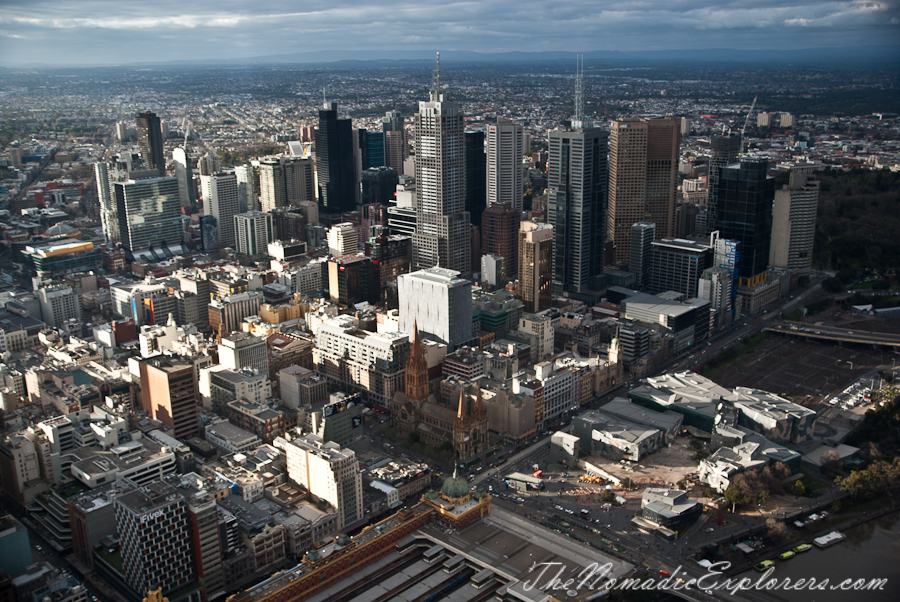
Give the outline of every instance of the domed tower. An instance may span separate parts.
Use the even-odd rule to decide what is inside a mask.
[[[416,322],[414,322],[414,330],[413,339],[408,360],[406,364],[406,380],[405,389],[406,397],[410,400],[423,401],[428,399],[429,395],[429,384],[427,363],[425,359]]]
[[[468,482],[464,479],[457,476],[457,471],[455,468],[453,475],[444,481],[441,492],[441,497],[451,503],[458,505],[466,504],[470,499],[471,493]]]

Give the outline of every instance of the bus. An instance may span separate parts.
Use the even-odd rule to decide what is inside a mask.
[[[507,487],[512,488],[518,491],[533,490],[539,491],[544,489],[544,480],[520,473],[512,473],[505,477],[505,483]]]

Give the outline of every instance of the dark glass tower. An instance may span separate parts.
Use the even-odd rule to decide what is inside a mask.
[[[735,133],[730,135],[712,136],[710,142],[710,148],[711,152],[708,169],[707,204],[707,231],[697,234],[707,234],[713,230],[717,220],[717,212],[718,202],[716,194],[721,168],[738,163],[741,147],[741,137]]]
[[[466,131],[465,136],[465,210],[470,213],[471,224],[481,228],[482,214],[486,206],[486,157],[484,149],[485,137],[485,131]]]
[[[350,118],[337,119],[337,102],[328,102],[319,111],[319,124],[315,138],[320,207],[323,212],[331,214],[355,210],[355,189],[357,181],[353,152],[353,136]]]
[[[139,148],[148,170],[158,170],[160,177],[165,177],[165,163],[163,151],[163,143],[160,118],[152,112],[138,113],[136,121],[136,129]]]
[[[774,178],[768,176],[768,161],[764,159],[754,159],[744,158],[737,164],[721,168],[715,194],[717,201],[717,217],[716,228],[720,233],[720,238],[740,242],[741,255],[738,268],[740,285],[755,285],[767,271],[769,257],[772,227],[772,211],[775,192]]]
[[[393,169],[385,167],[371,167],[361,172],[362,205],[377,203],[387,206],[395,197],[396,190],[399,180],[397,173]]]
[[[607,173],[608,133],[598,128],[589,127],[570,130],[555,130],[550,132],[549,141],[547,222],[554,227],[554,273],[553,288],[554,294],[571,293],[585,293],[598,287],[595,279],[603,274],[607,210]]]

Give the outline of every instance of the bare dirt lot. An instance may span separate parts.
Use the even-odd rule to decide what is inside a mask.
[[[891,362],[892,354],[888,351],[850,345],[842,347],[834,344],[802,341],[771,333],[769,337],[753,352],[732,365],[718,372],[714,378],[717,383],[728,388],[739,386],[752,387],[778,394],[800,405],[811,407],[864,374],[883,364]]]

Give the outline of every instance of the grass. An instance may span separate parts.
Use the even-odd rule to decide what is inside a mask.
[[[813,492],[817,491],[821,489],[828,488],[831,484],[824,483],[819,480],[812,477],[809,473],[804,470],[799,471],[804,475],[802,482],[807,487],[808,491]]]
[[[110,565],[120,573],[124,572],[123,571],[123,564],[120,550],[116,550],[115,552],[111,553],[104,551],[100,551],[99,553],[103,559],[107,561]]]
[[[881,280],[870,280],[868,281],[860,282],[852,285],[847,290],[868,290],[872,288],[873,284]]]

